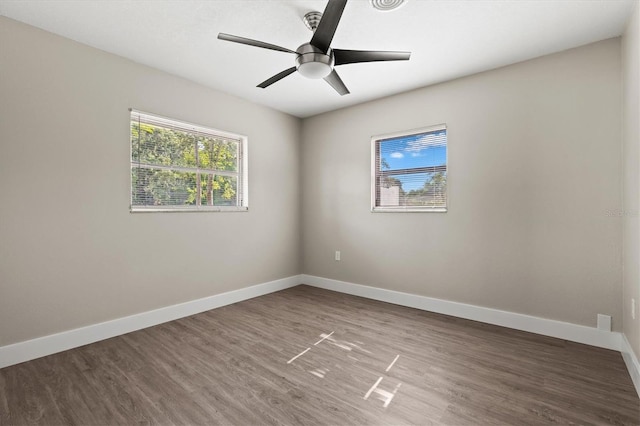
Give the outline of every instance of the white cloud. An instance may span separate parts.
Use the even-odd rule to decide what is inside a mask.
[[[404,155],[400,152],[394,152],[390,154],[390,156],[391,158],[400,159],[404,157]]]
[[[418,153],[424,149],[431,147],[444,146],[446,145],[446,133],[427,133],[413,140],[408,141],[405,151],[410,152],[418,152]]]

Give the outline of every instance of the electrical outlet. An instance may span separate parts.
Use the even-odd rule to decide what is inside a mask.
[[[635,319],[636,317],[636,309],[635,298],[632,298],[631,301],[631,313],[632,319]]]
[[[340,251],[335,251],[335,261],[340,261],[341,259],[341,255]]]
[[[611,331],[611,325],[612,319],[610,315],[597,314],[597,328],[600,330],[607,331]]]

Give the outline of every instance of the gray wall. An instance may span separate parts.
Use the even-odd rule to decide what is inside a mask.
[[[594,326],[597,312],[614,316],[614,330],[621,330],[622,270],[622,219],[615,216],[622,206],[621,171],[622,108],[620,39],[614,39],[304,120],[300,120],[16,22],[0,16],[0,346],[305,272],[320,276]],[[246,213],[129,214],[129,107],[249,136],[250,211]],[[370,213],[370,136],[446,122],[449,129],[449,213],[434,214]],[[637,87],[637,20],[626,48],[636,58],[624,62],[629,81]],[[626,192],[634,193],[625,208],[637,208],[637,163],[627,161]],[[637,120],[625,127],[626,148],[638,153]],[[637,323],[625,323],[625,331],[637,350]],[[624,290],[638,293],[637,279],[630,268]],[[637,98],[626,96],[627,114],[637,118]],[[626,218],[626,236],[637,234],[637,218]],[[334,250],[342,250],[342,262],[333,261]],[[637,250],[637,237],[624,240]]]
[[[621,208],[621,140],[622,112],[620,39],[612,39],[492,71],[306,119],[302,130],[303,270],[308,274],[581,324],[595,327],[597,312],[613,316],[614,330],[621,331],[621,283],[622,219],[608,215]],[[432,125],[447,123],[449,139],[449,211],[445,213],[370,213],[370,136]],[[334,261],[334,250],[341,250],[342,261]]]
[[[623,313],[623,331],[638,358],[640,355],[640,332],[638,312],[640,306],[636,306],[636,319],[631,318],[631,299],[634,298],[637,304],[640,304],[640,271],[639,267],[640,251],[640,228],[639,224],[640,206],[639,200],[640,190],[640,127],[639,123],[640,111],[639,105],[640,97],[640,6],[636,5],[626,31],[622,38],[624,105],[623,150],[624,156],[624,169],[623,190],[624,206],[622,212],[624,220],[623,295],[622,301]]]
[[[277,279],[300,274],[299,199],[299,154],[300,120],[239,99],[2,17],[0,21],[0,346]],[[129,107],[249,136],[249,213],[129,214]]]

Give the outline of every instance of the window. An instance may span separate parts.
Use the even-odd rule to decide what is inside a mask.
[[[415,212],[419,211],[446,212],[447,208],[447,133],[445,124],[422,129],[389,135],[372,137],[372,211]]]
[[[131,211],[233,211],[248,210],[247,185],[246,137],[227,133],[131,110]]]

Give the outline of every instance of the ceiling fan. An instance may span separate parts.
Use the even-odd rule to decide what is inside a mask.
[[[348,0],[329,0],[323,15],[319,12],[308,12],[304,18],[305,23],[314,33],[310,42],[302,44],[294,51],[283,47],[260,41],[219,32],[218,39],[278,51],[295,54],[295,66],[285,70],[262,82],[256,87],[265,88],[297,71],[307,78],[316,79],[322,78],[327,82],[342,96],[350,93],[346,86],[337,73],[334,66],[356,63],[382,61],[409,60],[411,53],[396,51],[372,51],[332,49],[330,45]]]

